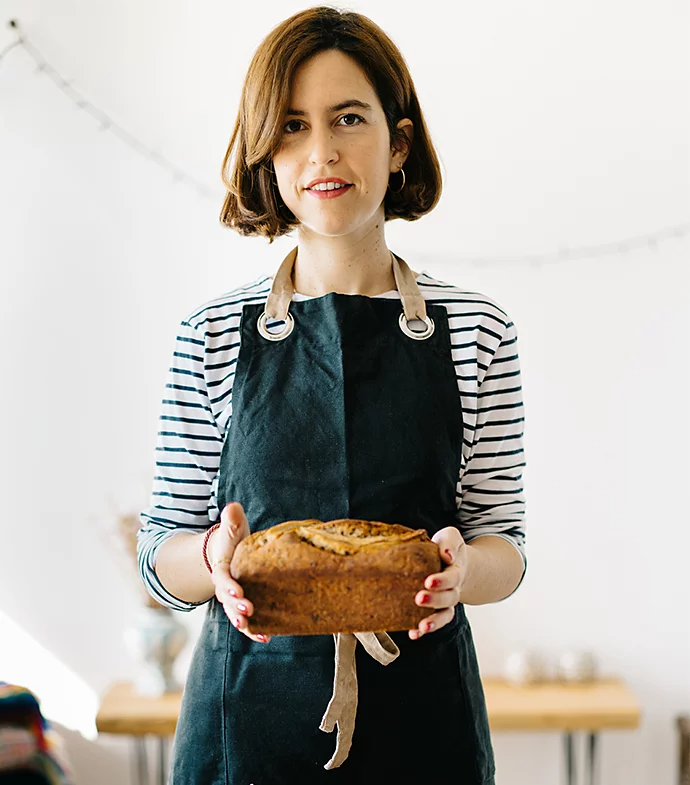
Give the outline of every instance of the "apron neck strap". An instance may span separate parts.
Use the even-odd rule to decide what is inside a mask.
[[[292,273],[297,255],[298,247],[296,246],[287,255],[281,264],[275,276],[266,304],[265,313],[267,318],[285,321],[294,292]],[[397,289],[401,298],[406,320],[418,319],[424,321],[426,317],[426,305],[414,275],[405,261],[391,252],[393,271]]]

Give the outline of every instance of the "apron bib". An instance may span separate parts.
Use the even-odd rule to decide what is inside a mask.
[[[287,520],[357,518],[426,528],[430,535],[447,526],[457,526],[455,495],[462,457],[463,420],[445,307],[424,302],[412,273],[401,258],[393,256],[393,268],[402,301],[332,293],[306,301],[292,302],[295,247],[282,262],[266,304],[244,304],[240,329],[241,342],[232,394],[232,414],[222,450],[218,490],[219,510],[231,501],[242,502],[253,533]],[[323,769],[335,749],[335,735],[318,728],[333,691],[335,642],[332,635],[274,636],[268,644],[255,643],[234,628],[215,597],[210,600],[185,685],[173,751],[169,785],[319,785],[456,782],[460,785],[493,785],[494,763],[484,698],[470,626],[461,604],[452,623],[413,642],[405,630],[389,633],[401,653],[385,667],[358,645],[355,654],[359,689],[356,722],[349,756],[337,769]],[[265,330],[272,317],[285,323],[280,337]],[[408,320],[427,320],[424,332],[412,332]]]

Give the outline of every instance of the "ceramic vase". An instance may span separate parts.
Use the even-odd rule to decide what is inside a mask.
[[[184,624],[176,618],[176,614],[170,609],[163,607],[157,608],[145,607],[140,609],[135,624],[125,631],[125,640],[129,650],[138,663],[138,671],[135,681],[135,688],[140,695],[159,696],[167,693],[180,691],[181,686],[173,674],[174,661],[188,642],[189,634]]]
[[[595,680],[597,668],[595,658],[591,652],[572,650],[563,652],[560,656],[558,661],[557,676],[560,681],[571,683],[586,683]]]
[[[508,656],[504,668],[504,677],[510,683],[517,686],[539,683],[545,679],[545,667],[542,658],[537,653],[528,651],[515,651]]]

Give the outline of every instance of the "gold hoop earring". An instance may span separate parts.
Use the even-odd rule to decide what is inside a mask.
[[[405,174],[403,169],[402,166],[400,170],[399,170],[402,175],[402,183],[399,189],[396,190],[390,189],[390,184],[389,182],[388,187],[391,191],[393,193],[398,193],[402,191],[404,189],[405,185]]]

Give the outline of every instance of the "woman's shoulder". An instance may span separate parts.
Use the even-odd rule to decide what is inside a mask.
[[[426,272],[422,272],[417,278],[418,285],[425,300],[444,305],[448,311],[450,316],[469,316],[474,317],[482,315],[501,321],[505,324],[510,322],[509,316],[497,300],[481,292],[467,289],[432,276]]]
[[[182,321],[195,329],[203,330],[209,325],[214,325],[214,331],[222,328],[222,323],[230,320],[237,319],[241,316],[243,306],[247,303],[257,303],[265,301],[270,289],[272,279],[268,276],[261,276],[255,280],[237,287],[201,304],[188,313]]]

